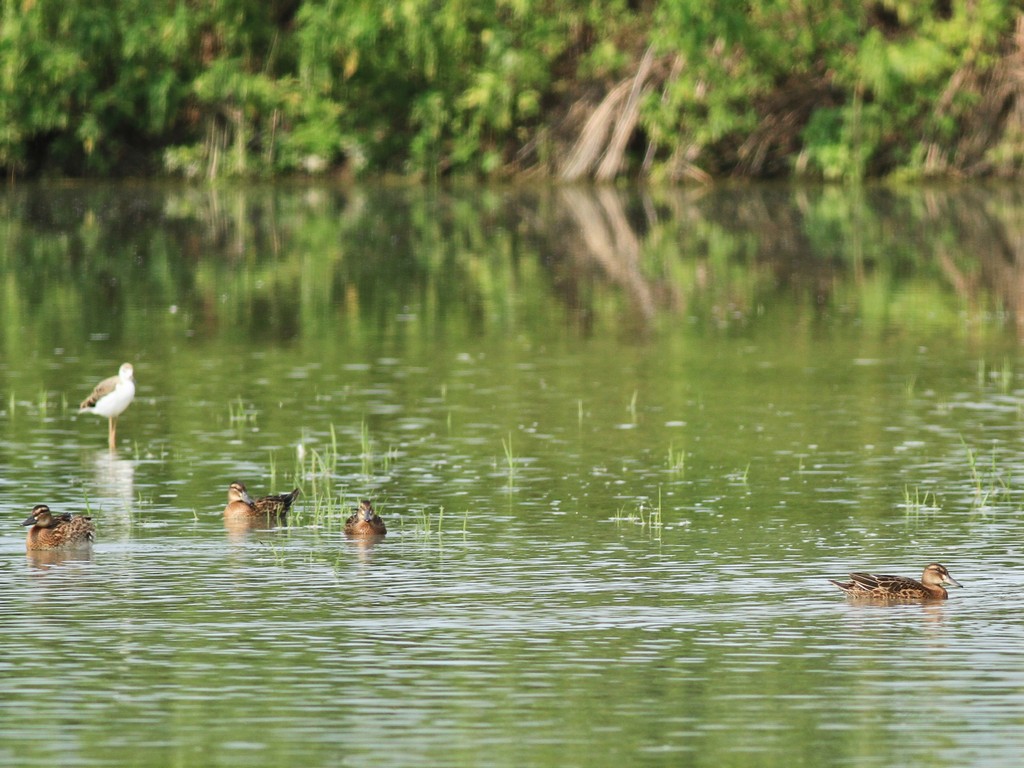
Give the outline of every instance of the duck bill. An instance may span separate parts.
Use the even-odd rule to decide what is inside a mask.
[[[943,583],[944,586],[951,586],[961,588],[964,586],[958,582],[950,576],[947,575],[944,580]]]
[[[36,524],[36,520],[34,516],[35,515],[31,515],[20,525],[25,526],[31,526]]]

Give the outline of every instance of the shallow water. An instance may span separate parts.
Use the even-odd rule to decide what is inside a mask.
[[[7,523],[0,528],[0,763],[15,765],[175,764],[580,765],[1017,765],[1024,742],[1023,628],[1009,599],[1020,571],[1021,362],[1013,269],[1021,198],[1007,189],[862,191],[769,188],[637,196],[605,190],[492,190],[425,194],[416,190],[277,188],[209,192],[144,186],[127,191],[94,187],[10,188],[2,195],[0,454]],[[858,568],[914,575],[938,559],[966,586],[943,604],[884,606],[850,603],[826,581]],[[25,554],[22,521],[37,502],[95,517],[99,538],[91,554]],[[232,479],[258,493],[303,489],[289,524],[273,530],[234,530],[220,517]],[[135,363],[139,395],[119,423],[117,451],[105,449],[106,425],[74,406],[124,359]],[[390,530],[380,542],[347,541],[340,526],[359,497],[372,497]]]

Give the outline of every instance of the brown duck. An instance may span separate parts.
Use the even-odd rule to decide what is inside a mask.
[[[358,511],[347,519],[344,528],[344,533],[349,536],[359,537],[382,536],[386,534],[387,530],[384,521],[376,513],[369,500],[361,500]]]
[[[951,577],[947,569],[942,564],[932,563],[925,567],[920,581],[908,577],[887,575],[876,575],[864,573],[850,573],[851,582],[830,581],[850,596],[880,600],[942,600],[949,597],[945,586],[961,587],[962,585]]]
[[[288,511],[300,492],[298,488],[289,493],[265,496],[254,500],[249,494],[244,484],[240,482],[234,482],[229,486],[228,495],[228,503],[224,511],[224,515],[230,517],[262,517],[266,518],[283,517]]]
[[[34,506],[31,514],[21,525],[31,527],[28,532],[26,542],[27,550],[52,550],[88,547],[93,543],[95,529],[90,517],[74,516],[70,513],[54,514],[45,503]]]

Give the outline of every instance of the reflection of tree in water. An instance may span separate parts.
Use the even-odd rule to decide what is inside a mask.
[[[929,217],[937,230],[944,227],[957,233],[957,239],[936,238],[934,254],[941,271],[958,296],[973,312],[1004,310],[1013,323],[1018,339],[1024,339],[1024,210],[1021,197],[1015,190],[1006,189],[993,193],[980,194],[976,191],[957,191],[954,195],[939,193],[927,195]]]
[[[531,302],[558,300],[579,332],[590,335],[600,328],[642,333],[682,317],[722,328],[785,305],[809,319],[875,313],[882,323],[927,321],[921,312],[942,308],[940,323],[956,323],[955,312],[1006,312],[1024,339],[1024,197],[1010,186],[937,188],[746,186],[655,189],[566,185],[562,187],[439,191],[415,188],[168,190],[157,188],[17,189],[0,202],[9,223],[4,262],[17,286],[9,292],[4,322],[21,332],[4,334],[9,354],[23,354],[21,338],[31,347],[63,346],[81,330],[117,342],[127,330],[161,329],[161,310],[169,333],[185,326],[199,338],[232,332],[252,343],[349,332],[376,333],[412,318],[441,332],[473,333],[524,322],[521,308],[534,308],[530,321],[548,323],[547,309]],[[915,292],[915,306],[888,311],[906,290]]]
[[[643,326],[650,324],[656,309],[652,283],[646,279],[641,270],[641,240],[627,218],[622,200],[618,192],[612,188],[586,189],[567,187],[560,191],[559,202],[576,225],[564,237],[565,262],[559,265],[552,264],[555,288],[578,315],[583,330],[592,330],[593,308],[584,305],[582,282],[588,274],[596,271],[624,290],[634,314]]]
[[[735,301],[745,303],[744,310],[750,313],[756,304],[771,299],[771,294],[782,293],[791,299],[803,297],[811,302],[811,310],[818,311],[827,306],[833,295],[837,277],[842,271],[842,260],[837,253],[819,249],[808,229],[808,202],[804,196],[785,187],[766,186],[762,187],[720,191],[708,195],[701,201],[699,217],[705,224],[704,229],[716,237],[727,232],[738,244],[732,260],[759,274],[757,296],[735,295]]]
[[[933,190],[802,188],[762,186],[739,189],[681,190],[636,195],[612,188],[570,187],[559,190],[559,217],[571,225],[551,228],[548,234],[553,244],[546,252],[562,255],[548,260],[555,292],[578,316],[581,329],[589,333],[594,327],[593,281],[607,282],[620,288],[630,307],[622,321],[647,329],[659,312],[706,314],[708,321],[725,314],[742,319],[773,302],[791,302],[813,314],[855,314],[865,312],[880,281],[890,299],[904,288],[920,293],[920,305],[933,308],[955,296],[972,316],[1004,310],[1014,323],[1019,337],[1024,338],[1024,201],[1015,191],[984,188]],[[912,323],[923,318],[895,316],[892,321]]]
[[[588,301],[587,281],[599,279],[620,287],[629,303],[628,316],[638,328],[650,328],[661,309],[681,315],[692,310],[700,298],[709,297],[704,308],[712,314],[746,317],[775,290],[793,288],[810,289],[817,306],[827,302],[834,283],[835,261],[816,257],[801,227],[802,215],[791,199],[776,193],[716,193],[705,190],[676,190],[655,198],[649,193],[630,194],[611,187],[569,187],[559,190],[560,212],[573,226],[556,228],[551,236],[558,241],[553,250],[565,256],[550,263],[555,289],[569,307],[577,311],[585,330],[592,330],[594,308]]]

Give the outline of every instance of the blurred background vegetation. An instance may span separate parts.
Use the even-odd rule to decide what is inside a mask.
[[[456,174],[610,179],[623,176],[678,180],[725,177],[802,177],[839,181],[869,177],[1016,175],[1024,157],[1024,8],[1020,0],[832,0],[751,0],[741,3],[680,0],[405,0],[395,3],[359,0],[0,0],[0,167],[8,177],[170,175],[198,177],[395,173],[416,177]]]

